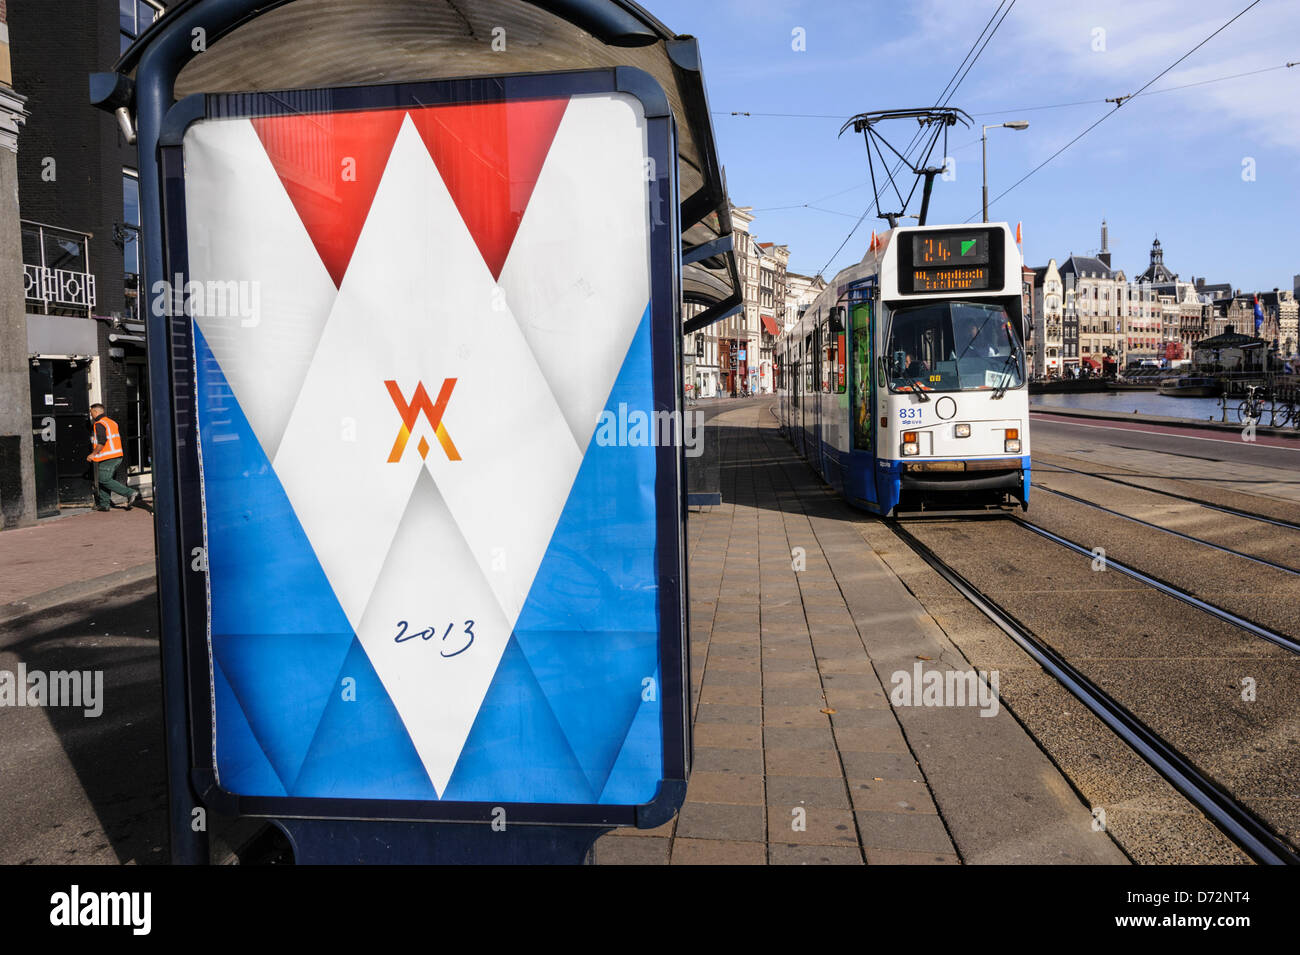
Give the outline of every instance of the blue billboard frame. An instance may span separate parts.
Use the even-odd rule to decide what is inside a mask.
[[[165,653],[183,647],[185,792],[177,794],[178,779],[172,775],[174,825],[178,806],[203,805],[225,815],[261,816],[277,820],[316,819],[490,823],[493,811],[504,808],[512,826],[655,827],[670,819],[684,798],[690,751],[684,531],[686,513],[683,446],[655,448],[657,560],[660,591],[661,734],[664,758],[663,777],[655,800],[640,806],[545,803],[461,803],[429,801],[238,796],[219,788],[211,761],[212,737],[208,666],[206,585],[201,563],[194,559],[204,545],[190,317],[150,313],[152,342],[166,344],[150,350],[154,394],[168,396],[166,431],[159,420],[154,442],[170,446],[156,458],[155,482],[172,493],[158,494],[160,545],[169,529],[173,546],[159,548],[159,590],[163,607],[175,607],[180,622],[176,639],[164,628]],[[653,78],[638,69],[622,68],[550,74],[528,74],[332,89],[330,111],[620,92],[634,96],[645,108],[649,154],[654,160],[650,197],[652,387],[656,410],[682,410],[680,373],[679,236],[675,127],[666,95]],[[182,137],[192,123],[209,118],[286,114],[295,93],[197,94],[171,106],[158,130],[159,229],[155,233],[159,263],[148,274],[188,279]],[[168,718],[170,764],[178,757],[175,720]],[[166,668],[165,693],[176,694],[174,659]]]

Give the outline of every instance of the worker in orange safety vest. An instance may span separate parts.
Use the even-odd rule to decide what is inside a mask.
[[[86,458],[96,468],[98,498],[95,505],[96,511],[110,511],[112,503],[111,492],[116,492],[127,499],[126,510],[141,503],[143,499],[140,493],[117,481],[114,476],[124,460],[120,431],[117,423],[106,415],[104,405],[96,403],[90,406],[93,426],[92,451]]]

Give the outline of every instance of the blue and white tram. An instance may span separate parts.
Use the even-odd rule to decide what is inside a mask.
[[[814,469],[852,504],[888,517],[901,508],[963,508],[978,504],[1028,507],[1031,478],[1025,338],[1028,316],[1022,314],[1022,256],[1006,223],[971,226],[896,227],[877,238],[861,263],[841,271],[778,343],[780,415],[785,433]]]

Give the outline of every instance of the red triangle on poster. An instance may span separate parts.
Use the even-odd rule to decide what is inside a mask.
[[[300,114],[252,118],[251,122],[336,287],[341,284],[372,203],[405,114],[402,109]]]
[[[568,101],[555,98],[427,107],[411,110],[410,115],[443,178],[447,188],[494,279],[500,275]]]

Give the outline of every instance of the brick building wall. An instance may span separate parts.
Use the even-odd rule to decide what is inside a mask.
[[[120,56],[123,39],[118,0],[24,0],[13,5],[9,26],[15,83],[27,97],[28,120],[17,153],[21,218],[90,234],[88,257],[96,288],[95,333],[99,346],[92,390],[120,422],[128,415],[128,378],[141,381],[138,364],[144,357],[143,342],[109,341],[109,334],[134,334],[110,323],[113,318],[130,319],[126,292],[122,225],[125,221],[123,171],[137,168],[136,148],[128,144],[115,117],[89,105],[88,74],[109,69]],[[168,2],[157,3],[165,11]]]

